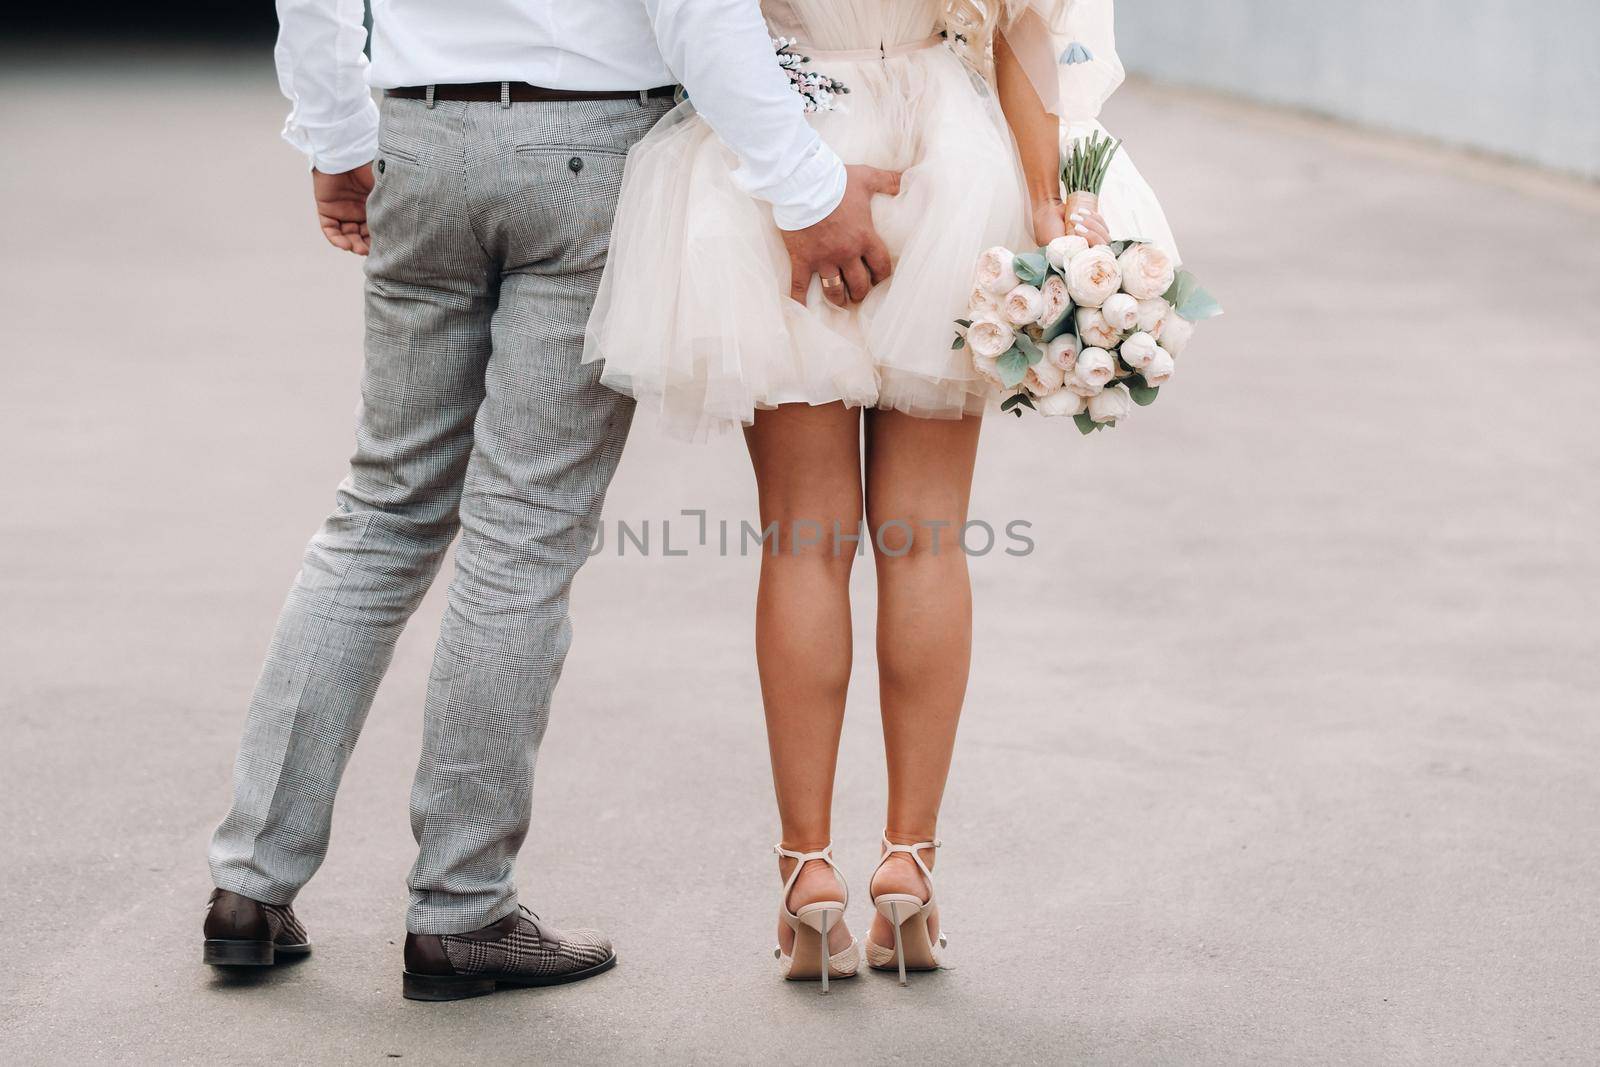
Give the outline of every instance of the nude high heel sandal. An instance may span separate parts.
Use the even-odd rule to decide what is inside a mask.
[[[848,901],[848,888],[844,877],[831,855],[831,845],[818,852],[805,853],[787,850],[780,845],[774,845],[776,855],[797,860],[784,885],[780,908],[781,919],[796,933],[792,954],[784,955],[779,947],[775,947],[774,956],[779,960],[782,976],[789,981],[820,980],[822,994],[828,994],[830,978],[849,978],[857,974],[860,953],[857,941],[853,938],[847,947],[832,955],[828,951],[829,931],[842,921]],[[824,861],[832,869],[838,882],[842,899],[819,901],[804,905],[796,912],[790,910],[789,901],[791,891],[806,863],[814,860]]]
[[[934,908],[934,889],[931,871],[920,856],[920,850],[940,848],[942,843],[936,840],[909,845],[895,844],[884,837],[883,843],[885,850],[878,867],[898,852],[909,855],[921,873],[927,887],[927,898],[925,902],[915,895],[902,893],[885,893],[871,897],[875,909],[887,919],[893,930],[894,943],[892,948],[876,944],[869,934],[865,944],[867,962],[874,970],[898,969],[900,985],[907,985],[907,971],[935,971],[942,966],[939,951],[948,944],[942,931],[936,941],[931,935],[930,919]]]

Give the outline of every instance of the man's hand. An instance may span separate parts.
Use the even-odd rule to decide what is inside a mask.
[[[847,186],[843,199],[830,215],[807,229],[782,232],[791,261],[791,299],[804,304],[813,273],[822,276],[824,297],[839,307],[863,300],[874,285],[886,280],[892,271],[888,251],[872,224],[870,205],[873,194],[899,195],[901,174],[867,166],[847,165]]]
[[[371,164],[366,164],[347,172],[336,174],[327,174],[317,170],[312,170],[313,190],[319,224],[328,242],[337,248],[364,256],[369,252],[366,200],[374,184]]]

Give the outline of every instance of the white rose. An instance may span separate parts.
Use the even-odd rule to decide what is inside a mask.
[[[1012,347],[1015,337],[1015,332],[1009,325],[995,318],[983,317],[974,320],[966,335],[968,344],[973,350],[974,356],[991,359],[996,358]]]
[[[1043,307],[1037,321],[1041,327],[1047,327],[1055,323],[1066,311],[1070,305],[1070,297],[1064,279],[1052,273],[1045,281],[1041,289],[1043,300]]]
[[[1183,318],[1173,309],[1166,317],[1160,339],[1163,347],[1175,358],[1180,356],[1189,342],[1194,332],[1194,324]]]
[[[1122,277],[1121,285],[1125,292],[1139,300],[1162,296],[1170,289],[1175,279],[1176,268],[1170,256],[1156,245],[1141,243],[1136,243],[1129,246],[1118,260]]]
[[[969,301],[967,318],[974,319],[981,317],[1000,317],[1000,302],[998,298],[980,286],[975,286],[969,297]]]
[[[1137,326],[1139,318],[1139,306],[1137,300],[1125,293],[1117,293],[1107,299],[1101,309],[1102,315],[1110,327],[1120,332],[1125,332],[1133,329]]]
[[[973,361],[974,366],[980,376],[996,386],[1005,388],[997,365],[997,357],[987,357],[975,355]]]
[[[980,255],[976,269],[975,284],[992,294],[999,296],[1007,293],[1018,285],[1019,281],[1014,270],[1015,253],[1001,246],[997,246],[987,250]]]
[[[1111,349],[1117,348],[1122,336],[1109,326],[1098,308],[1078,308],[1075,321],[1078,335],[1084,346]]]
[[[1080,347],[1079,339],[1071,333],[1065,333],[1052,340],[1046,347],[1044,359],[1064,371],[1071,371],[1075,364]]]
[[[1088,400],[1087,409],[1091,419],[1097,423],[1113,423],[1129,414],[1134,406],[1128,387],[1119,383],[1101,392]]]
[[[1137,329],[1150,335],[1159,341],[1171,306],[1163,299],[1158,297],[1137,301],[1138,313]]]
[[[1165,384],[1171,377],[1175,367],[1174,359],[1168,351],[1162,347],[1157,346],[1154,355],[1149,364],[1144,367],[1141,372],[1147,385],[1154,387],[1159,387]]]
[[[1069,389],[1083,396],[1095,396],[1114,378],[1116,368],[1115,357],[1108,351],[1098,348],[1086,348],[1079,355],[1070,377],[1065,383]]]
[[[1047,417],[1074,416],[1086,410],[1088,399],[1068,389],[1061,389],[1035,401],[1035,408],[1042,415]]]
[[[1117,259],[1107,247],[1099,246],[1082,252],[1074,257],[1066,266],[1065,273],[1070,296],[1079,307],[1098,308],[1122,286],[1122,274]]]
[[[1122,361],[1136,370],[1142,370],[1150,365],[1160,347],[1149,333],[1137,332],[1125,339],[1120,349]]]
[[[1027,369],[1023,383],[1024,387],[1035,397],[1044,397],[1061,390],[1065,377],[1065,371],[1046,360],[1042,359]]]
[[[1003,317],[1014,326],[1021,326],[1036,322],[1044,308],[1044,298],[1040,290],[1031,284],[1018,284],[1007,293],[1002,302]]]
[[[1054,238],[1046,247],[1046,257],[1050,264],[1058,270],[1064,270],[1066,264],[1078,254],[1089,247],[1086,239],[1076,234]]]

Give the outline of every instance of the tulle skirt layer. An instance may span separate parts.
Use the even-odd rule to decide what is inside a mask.
[[[769,208],[738,188],[731,178],[736,162],[688,103],[669,116],[630,155],[618,207],[609,260],[588,331],[584,361],[604,359],[603,382],[657,410],[668,432],[693,439],[753,421],[755,411],[795,402],[888,408],[927,418],[954,418],[981,411],[994,397],[993,387],[975,373],[966,350],[952,350],[953,322],[968,306],[974,262],[990,245],[1031,246],[1021,173],[1010,137],[991,94],[941,45],[887,59],[813,63],[814,68],[844,81],[850,90],[839,109],[810,116],[822,137],[844,161],[903,171],[900,196],[874,198],[873,219],[891,254],[895,272],[860,304],[841,311],[825,301],[815,279],[805,305],[789,299],[789,262]]]

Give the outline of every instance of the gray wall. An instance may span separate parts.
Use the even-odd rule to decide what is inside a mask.
[[[1214,88],[1273,103],[1291,105],[1388,130],[1416,134],[1600,179],[1600,0],[1121,0],[1117,9],[1119,49],[1128,69],[1161,81]]]

